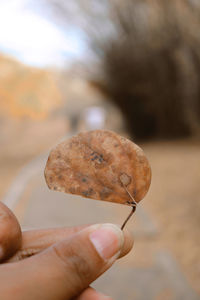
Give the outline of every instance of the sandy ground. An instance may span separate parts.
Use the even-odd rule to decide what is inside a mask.
[[[141,240],[135,247],[134,255],[140,263],[147,263],[148,258],[145,254],[145,248],[147,245],[150,252],[152,247],[158,247],[164,246],[171,250],[181,267],[188,280],[195,290],[200,294],[199,277],[200,279],[200,244],[199,237],[200,215],[200,143],[190,140],[185,141],[167,142],[157,142],[144,144],[143,147],[152,165],[153,177],[152,185],[150,191],[143,204],[151,214],[160,229],[160,233],[156,241]],[[5,120],[1,122],[0,133],[1,144],[0,151],[0,199],[8,189],[10,184],[20,169],[24,165],[37,155],[49,149],[55,144],[66,134],[69,129],[67,121],[63,118],[53,118],[42,123],[21,122]]]
[[[200,276],[200,242],[199,238],[200,216],[200,142],[189,141],[180,141],[164,143],[153,143],[144,146],[152,166],[153,176],[152,186],[148,196],[148,200],[145,204],[154,217],[159,226],[161,231],[160,242],[170,249],[181,266],[189,281],[198,292],[200,294],[199,280]]]

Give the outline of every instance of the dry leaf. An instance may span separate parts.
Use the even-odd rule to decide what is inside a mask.
[[[145,196],[149,188],[151,179],[151,169],[142,149],[132,142],[125,138],[120,136],[113,132],[104,130],[96,130],[87,132],[81,133],[62,143],[52,150],[48,159],[45,170],[45,176],[48,187],[53,190],[80,195],[84,197],[101,200],[131,205],[131,199],[127,191],[127,189],[137,203]]]

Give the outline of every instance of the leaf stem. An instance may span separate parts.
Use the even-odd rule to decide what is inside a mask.
[[[128,221],[131,217],[135,211],[136,209],[137,203],[134,199],[133,197],[128,190],[124,184],[123,185],[125,189],[132,201],[129,203],[132,205],[132,209],[130,213],[124,222],[121,227],[121,230],[123,230]]]
[[[136,210],[136,206],[134,206],[136,205],[132,206],[132,209],[130,213],[126,219],[121,227],[121,230],[123,230],[126,224],[131,217],[135,211]]]

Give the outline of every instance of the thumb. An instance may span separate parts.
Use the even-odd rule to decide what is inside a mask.
[[[29,299],[56,300],[63,299],[68,300],[80,294],[92,282],[110,267],[120,254],[120,251],[124,244],[124,236],[122,231],[116,225],[110,224],[103,224],[101,225],[93,225],[82,230],[71,237],[55,245],[40,254],[15,264],[15,269],[18,264],[16,271],[15,285],[22,285],[19,281],[26,282],[26,287],[23,289],[19,289],[19,293],[23,291],[23,295],[17,295],[15,292],[15,299]],[[22,266],[19,268],[19,263]]]

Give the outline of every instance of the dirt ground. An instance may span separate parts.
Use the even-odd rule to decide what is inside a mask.
[[[196,291],[200,294],[199,278],[200,278],[200,242],[199,238],[200,216],[200,142],[192,140],[187,140],[183,141],[163,142],[146,143],[142,145],[149,159],[152,166],[153,177],[151,189],[142,205],[148,209],[155,220],[160,230],[159,238],[157,241],[158,247],[161,244],[170,249],[177,260],[190,283]],[[39,122],[4,120],[0,123],[0,199],[5,194],[14,178],[20,169],[24,165],[37,155],[47,150],[55,144],[66,134],[69,129],[69,123],[62,117],[55,117],[43,122]],[[144,259],[143,252],[136,247],[136,254],[140,260]]]
[[[68,120],[61,116],[40,121],[22,120],[5,118],[0,120],[0,145],[1,143],[0,152],[0,198],[4,195],[12,181],[22,167],[32,159],[36,156],[51,148],[53,146],[64,136],[69,129],[69,124]]]
[[[199,238],[200,218],[200,141],[186,140],[188,141],[165,142],[158,142],[145,145],[144,146],[152,166],[153,176],[152,185],[148,196],[148,200],[144,204],[152,214],[159,226],[161,234],[160,233],[159,242],[163,243],[166,247],[170,249],[181,266],[183,271],[193,287],[200,293],[199,279],[200,277],[200,242]]]

